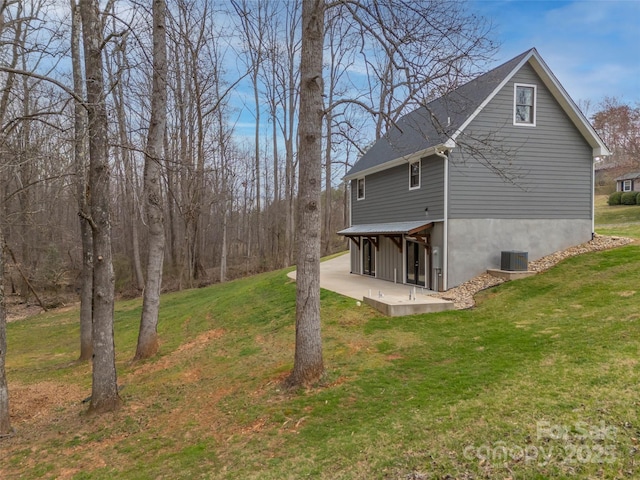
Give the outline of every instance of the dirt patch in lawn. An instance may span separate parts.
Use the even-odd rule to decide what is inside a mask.
[[[11,381],[10,386],[10,400],[11,422],[15,429],[20,430],[23,424],[27,424],[31,427],[43,424],[50,424],[56,421],[57,416],[63,415],[70,404],[80,404],[82,399],[86,397],[87,391],[78,386],[53,382],[42,382],[32,385],[27,385]]]
[[[203,332],[194,339],[181,345],[174,351],[161,357],[156,361],[152,361],[148,363],[141,363],[129,376],[150,374],[170,368],[176,365],[181,361],[197,352],[202,350],[213,341],[222,337],[225,333],[223,329],[215,329],[209,331]]]

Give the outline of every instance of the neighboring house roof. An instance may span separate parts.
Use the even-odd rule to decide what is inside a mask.
[[[456,139],[509,80],[528,62],[540,77],[545,85],[593,149],[593,156],[609,155],[608,149],[587,120],[542,59],[535,48],[533,48],[437,99],[405,115],[359,159],[346,175],[344,180],[350,180],[395,166],[410,160],[455,147]]]
[[[429,226],[430,222],[420,221],[408,221],[406,222],[395,222],[375,224],[367,224],[357,225],[341,230],[338,234],[347,236],[354,235],[392,235],[411,234],[423,230]]]
[[[631,172],[616,178],[615,181],[620,181],[636,179],[640,178],[640,172]]]

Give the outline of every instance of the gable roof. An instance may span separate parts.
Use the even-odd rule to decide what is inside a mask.
[[[640,172],[631,172],[620,176],[615,179],[615,181],[632,180],[640,178]]]
[[[531,65],[559,104],[593,149],[593,156],[609,155],[609,151],[590,124],[539,55],[536,49],[532,48],[447,94],[405,115],[357,161],[347,174],[344,180],[349,180],[370,174],[454,147],[457,138],[471,122],[517,72],[527,63]]]

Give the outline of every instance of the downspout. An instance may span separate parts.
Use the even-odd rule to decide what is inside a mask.
[[[352,223],[352,193],[353,189],[351,187],[352,182],[353,181],[349,180],[345,188],[349,189],[348,190],[348,219],[349,227],[353,226]]]
[[[592,240],[595,236],[595,156],[592,159],[592,171],[591,184],[592,188],[591,203],[591,208]]]
[[[348,227],[353,226],[352,221],[352,193],[353,189],[351,188],[352,182],[350,179],[345,186],[345,189],[347,189],[348,197]],[[353,252],[352,250],[354,241],[351,239],[348,240],[349,250],[349,257],[350,273],[353,273],[355,265],[353,263]]]
[[[444,208],[443,215],[444,219],[443,232],[442,272],[442,290],[446,291],[448,288],[448,212],[449,168],[448,150],[444,149],[440,150],[436,148],[435,154],[444,160]]]

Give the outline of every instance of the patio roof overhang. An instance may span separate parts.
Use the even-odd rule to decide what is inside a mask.
[[[396,222],[373,224],[367,224],[355,225],[340,231],[337,233],[351,239],[355,243],[360,247],[359,237],[364,237],[370,239],[377,249],[378,247],[377,237],[380,235],[386,236],[392,240],[401,251],[402,249],[402,235],[418,236],[433,226],[433,222],[415,221],[409,222]]]
[[[426,223],[423,221],[412,221],[408,222],[396,222],[372,224],[367,224],[355,225],[337,232],[340,235],[349,237],[354,236],[392,235],[400,235],[407,234],[411,235],[427,229],[433,226],[433,222]]]

